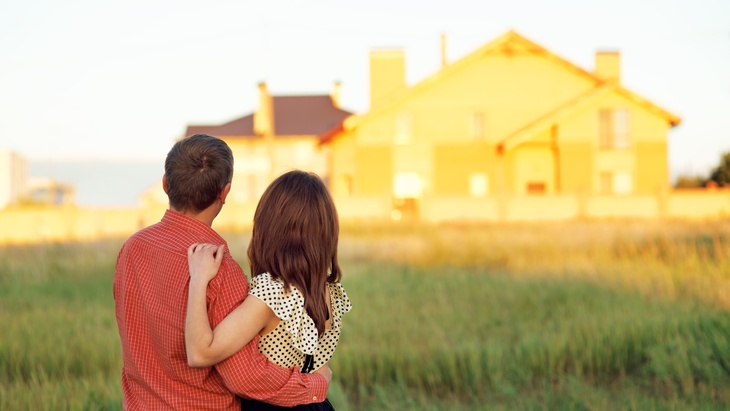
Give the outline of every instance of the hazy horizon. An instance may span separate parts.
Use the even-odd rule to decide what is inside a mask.
[[[49,160],[29,159],[28,164],[28,178],[45,177],[64,183],[74,185],[76,192],[76,204],[80,206],[98,207],[131,206],[137,206],[139,197],[142,193],[160,181],[164,172],[163,164],[159,161],[145,160],[112,161],[104,160]]]

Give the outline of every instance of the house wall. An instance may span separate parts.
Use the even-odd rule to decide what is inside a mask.
[[[268,145],[262,137],[236,138],[223,138],[232,150],[234,157],[234,174],[230,196],[233,201],[242,203],[252,201],[257,201],[270,182],[279,175],[291,169],[300,169],[312,172],[327,180],[328,167],[326,149],[320,148],[316,136],[278,136],[274,139],[273,150],[273,162]]]
[[[28,167],[26,159],[15,152],[8,150],[0,150],[0,209],[4,208],[17,202],[26,193],[28,178]]]
[[[558,148],[560,169],[559,173],[560,177],[560,181],[561,193],[581,193],[593,191],[593,174],[589,171],[594,169],[593,162],[594,164],[595,150],[593,144],[587,141],[561,141],[558,144]]]
[[[424,194],[437,195],[468,194],[469,176],[481,171],[489,176],[491,193],[495,193],[501,188],[507,194],[526,194],[528,182],[541,182],[545,184],[547,194],[578,192],[582,190],[598,193],[600,174],[617,170],[631,174],[633,189],[636,193],[649,193],[668,183],[666,160],[666,121],[620,93],[610,93],[557,124],[558,138],[553,142],[550,128],[543,130],[498,160],[494,156],[496,145],[508,136],[548,113],[558,109],[597,86],[595,80],[542,53],[513,44],[509,54],[495,51],[476,57],[446,75],[444,71],[437,73],[397,104],[385,105],[369,115],[352,133],[354,140],[349,149],[356,151],[368,143],[391,146],[390,167],[394,173],[405,171],[418,172],[423,182]],[[629,109],[632,146],[624,150],[601,150],[598,146],[598,110],[607,108]],[[384,195],[392,195],[386,187],[393,181],[382,177],[376,190],[373,182],[359,180],[372,178],[369,173],[353,173],[353,184],[366,186],[368,195],[378,191]],[[484,116],[483,134],[477,136],[472,132],[474,112]],[[371,170],[370,166],[356,162],[358,169]],[[343,149],[337,149],[334,156],[343,155]],[[408,135],[403,142],[404,123]],[[335,165],[334,174],[343,174]],[[637,159],[640,155],[642,159],[641,167]],[[479,164],[478,157],[486,164]]]
[[[392,146],[386,145],[365,145],[357,147],[355,153],[354,172],[352,187],[352,194],[358,196],[377,196],[386,199],[390,199],[392,188],[393,165],[392,156]]]
[[[477,141],[458,144],[435,144],[433,150],[433,164],[432,193],[436,196],[470,196],[470,177],[476,173],[484,173],[487,179],[487,195],[494,191],[493,185],[495,170],[495,147],[483,141]]]
[[[650,194],[670,186],[667,159],[668,155],[666,142],[669,125],[667,120],[617,92],[612,92],[577,111],[558,125],[558,139],[561,167],[561,186],[568,192],[585,188],[594,193],[599,193],[599,173],[621,171],[631,173],[633,181],[633,194]],[[599,147],[599,117],[598,112],[602,109],[626,109],[629,115],[629,132],[630,146],[624,149],[603,149]],[[589,182],[575,173],[590,177]]]
[[[532,143],[534,144],[524,144],[514,150],[511,156],[509,156],[512,173],[512,186],[510,192],[515,194],[522,195],[528,194],[528,184],[544,184],[545,188],[544,194],[552,194],[556,193],[554,156],[551,147],[546,144]]]
[[[636,164],[636,192],[643,193],[650,193],[670,187],[668,171],[669,170],[667,145],[665,141],[646,141],[648,142],[638,141],[635,150],[637,159]]]
[[[422,190],[414,190],[420,215],[432,219],[449,218],[450,208],[471,210],[467,214],[502,220],[563,216],[637,216],[665,215],[671,208],[670,202],[654,199],[669,188],[666,135],[670,126],[666,113],[620,87],[602,83],[589,74],[547,52],[518,40],[476,52],[434,74],[395,100],[384,102],[351,124],[342,135],[332,140],[332,173],[335,181],[348,180],[348,184],[333,187],[336,196],[381,196],[381,203],[398,203],[397,173],[417,173]],[[600,110],[620,110],[628,112],[628,147],[608,149],[600,146]],[[475,112],[483,119],[482,133],[475,133]],[[501,145],[516,134],[519,140],[507,145]],[[481,181],[482,189],[474,190],[476,180]],[[547,199],[528,198],[537,195],[551,197]],[[463,200],[462,208],[454,204]]]
[[[518,48],[511,55],[493,54],[485,56],[443,78],[433,77],[438,80],[396,105],[384,105],[355,129],[333,140],[332,166],[333,182],[339,181],[346,175],[352,175],[353,194],[393,196],[393,183],[396,173],[404,172],[417,173],[421,179],[422,195],[469,194],[470,177],[477,173],[486,173],[491,193],[500,188],[512,194],[525,191],[525,181],[535,179],[533,166],[525,166],[523,162],[538,159],[540,169],[554,174],[552,161],[543,150],[526,149],[516,154],[510,154],[506,164],[496,165],[496,144],[509,134],[524,126],[525,121],[552,110],[593,87],[594,81],[586,76],[577,76],[544,57]],[[483,134],[476,137],[472,131],[474,112],[483,114]],[[370,155],[374,145],[378,145],[381,155]],[[550,193],[555,189],[551,178],[546,181]],[[376,164],[363,164],[369,158],[375,160]],[[354,158],[355,170],[347,164]],[[340,194],[342,189],[334,184],[336,194]],[[386,177],[383,172],[389,169],[392,175]],[[357,154],[346,154],[349,149]],[[405,127],[407,136],[402,136]]]
[[[351,195],[352,184],[355,174],[355,137],[350,133],[344,133],[335,140],[329,143],[328,161],[329,171],[327,184],[333,197],[346,197]]]
[[[569,102],[576,96],[589,90],[595,85],[587,76],[576,75],[542,55],[536,55],[522,49],[516,49],[509,55],[494,53],[484,55],[446,76],[440,77],[440,73],[430,79],[433,85],[423,88],[400,106],[393,108],[394,112],[401,111],[414,113],[414,135],[431,141],[446,142],[467,141],[475,139],[471,134],[470,114],[481,111],[485,116],[485,131],[483,139],[494,144],[523,127],[529,122]]]

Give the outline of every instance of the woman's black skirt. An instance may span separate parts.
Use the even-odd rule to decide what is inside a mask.
[[[241,411],[280,411],[284,410],[305,411],[335,411],[328,399],[322,402],[309,404],[299,405],[292,408],[281,407],[257,401],[253,400],[241,399]]]

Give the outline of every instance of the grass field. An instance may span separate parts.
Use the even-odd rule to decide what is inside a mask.
[[[337,410],[721,410],[730,405],[730,222],[696,223],[622,222],[582,222],[518,225],[414,225],[366,224],[344,226],[341,245],[344,282],[355,308],[346,317],[341,344],[331,364],[335,380],[329,392]],[[55,244],[0,248],[0,410],[82,410],[121,409],[119,378],[121,363],[111,290],[114,262],[121,239],[87,244]],[[225,233],[235,257],[243,261],[248,233]]]

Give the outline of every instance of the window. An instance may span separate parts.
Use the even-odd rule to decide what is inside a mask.
[[[296,166],[300,167],[309,166],[311,163],[314,156],[314,146],[309,142],[296,142],[293,148],[293,160]]]
[[[526,188],[527,194],[532,195],[541,195],[546,193],[546,186],[545,182],[537,181],[527,182],[527,186]]]
[[[599,193],[605,195],[622,195],[631,194],[633,191],[633,179],[631,173],[627,172],[602,172],[599,176]]]
[[[614,194],[624,195],[632,193],[633,189],[633,180],[631,174],[627,172],[617,172],[613,174],[613,190]]]
[[[394,195],[397,198],[413,198],[420,197],[422,190],[422,183],[418,173],[412,172],[398,172],[394,177],[394,185],[393,183]]]
[[[471,136],[476,139],[483,138],[485,134],[484,130],[485,124],[485,117],[483,112],[473,112],[471,116]]]
[[[484,197],[488,194],[489,190],[488,181],[486,173],[474,173],[470,175],[469,184],[469,192],[472,197]]]
[[[629,130],[629,114],[627,109],[601,109],[599,112],[599,145],[601,149],[625,149],[630,147]]]
[[[394,140],[395,144],[402,144],[400,145],[410,144],[412,141],[412,116],[407,113],[401,113],[396,116],[395,133]]]

